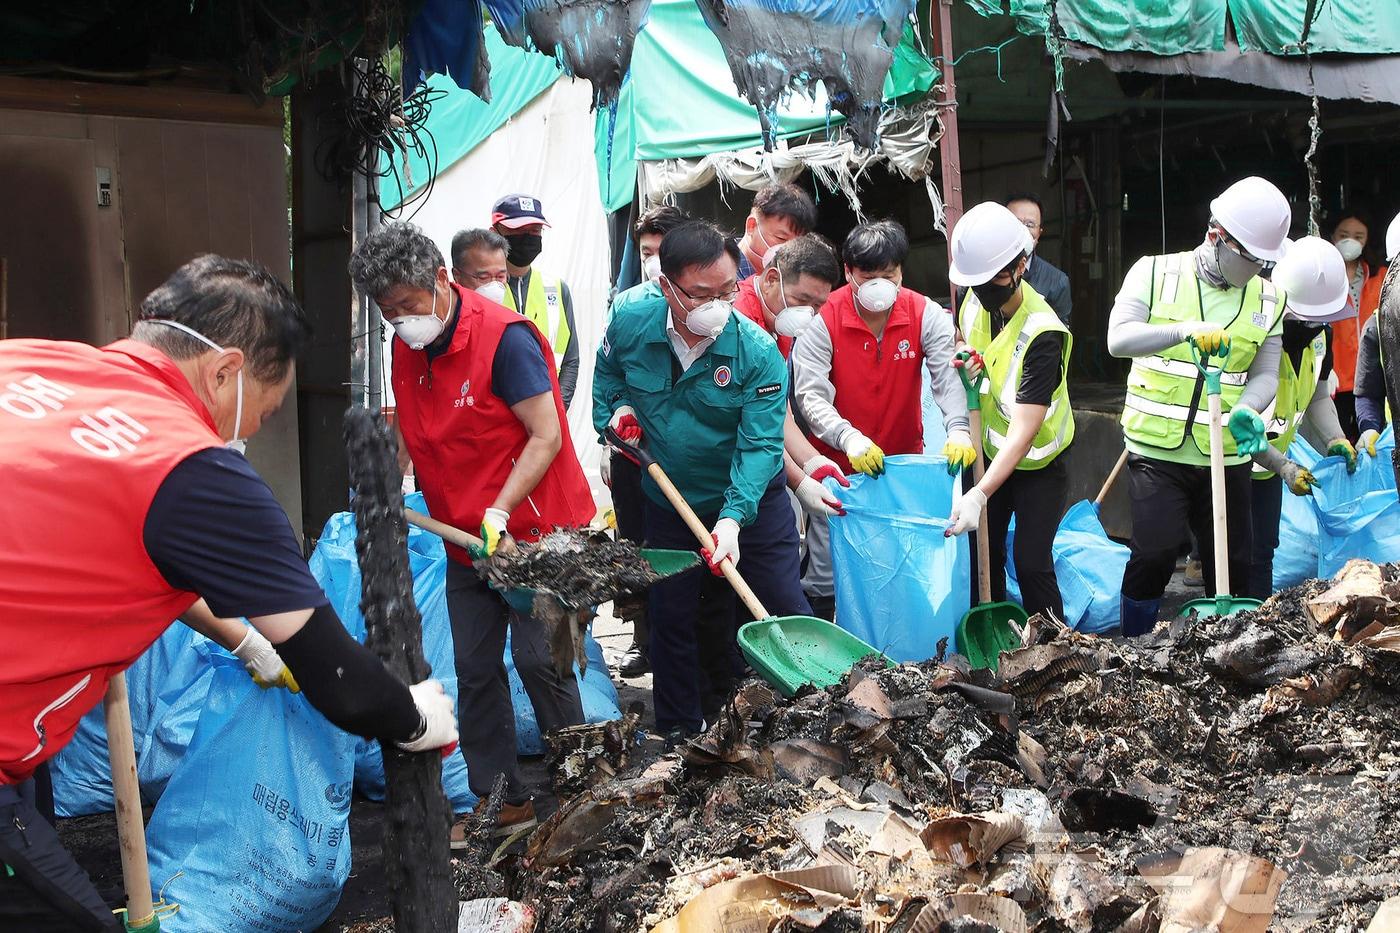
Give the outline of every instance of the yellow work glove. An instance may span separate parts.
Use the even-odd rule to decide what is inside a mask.
[[[1278,471],[1280,477],[1293,495],[1302,496],[1312,495],[1312,490],[1319,484],[1316,478],[1309,470],[1290,460],[1283,464]]]
[[[972,465],[976,459],[976,451],[968,431],[956,430],[949,433],[942,452],[947,462],[947,471],[949,475],[956,475],[963,469]]]
[[[847,443],[845,453],[854,470],[872,477],[878,477],[884,473],[884,453],[882,449],[863,435],[857,434]]]
[[[1376,445],[1379,438],[1379,432],[1373,429],[1369,429],[1362,432],[1358,441],[1358,447],[1366,451],[1373,459],[1376,455]]]
[[[1203,355],[1214,355],[1222,358],[1228,356],[1231,341],[1228,332],[1219,326],[1203,322],[1188,322],[1183,327],[1182,340],[1190,342]]]
[[[299,687],[295,679],[267,638],[250,625],[243,640],[232,652],[244,664],[245,668],[256,684],[263,689],[282,687],[294,693],[299,692]]]
[[[488,507],[485,511],[480,529],[483,542],[482,552],[480,556],[488,558],[495,554],[503,539],[507,537],[507,526],[509,514],[501,509]]]
[[[1328,455],[1337,455],[1345,457],[1347,464],[1347,470],[1349,474],[1354,474],[1357,468],[1357,451],[1345,437],[1338,437],[1329,442],[1327,451]]]

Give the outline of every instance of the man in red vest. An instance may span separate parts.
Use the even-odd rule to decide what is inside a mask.
[[[842,280],[842,268],[834,246],[819,234],[805,234],[773,248],[764,269],[742,282],[735,308],[774,336],[783,359],[789,359],[796,337],[805,330]],[[824,479],[833,477],[841,486],[849,486],[840,466],[815,448],[797,421],[789,404],[784,433],[784,463],[788,485],[810,518],[809,531],[818,523],[823,527],[814,533],[820,538],[829,518],[844,515],[843,503],[821,483]],[[824,550],[817,551],[815,566],[810,558],[803,586],[815,616],[834,620],[833,586]]]
[[[349,271],[358,289],[375,300],[394,330],[392,378],[400,434],[432,516],[459,528],[480,529],[487,557],[513,540],[534,541],[558,528],[588,525],[595,512],[590,490],[573,448],[549,345],[532,321],[453,281],[436,244],[411,224],[391,224],[365,239],[352,258]],[[559,676],[552,665],[544,625],[512,610],[472,567],[475,555],[448,543],[447,606],[453,633],[462,727],[461,746],[473,790],[484,803],[498,775],[506,775],[506,794],[495,831],[506,835],[536,824],[535,811],[517,766],[514,712],[503,657],[508,625],[514,664],[530,697],[543,735],[584,720],[576,678]],[[466,847],[464,820],[453,828],[453,848]]]
[[[792,355],[795,410],[806,422],[817,449],[845,471],[881,476],[886,455],[920,453],[924,450],[921,366],[928,369],[934,399],[943,413],[948,438],[943,449],[951,473],[971,464],[976,455],[968,431],[967,397],[951,364],[955,342],[953,318],[934,301],[902,286],[902,265],[909,253],[908,235],[900,224],[887,220],[859,225],[849,233],[841,249],[848,284],[835,291],[795,345]],[[810,592],[832,587],[828,530],[824,522],[814,520],[808,534],[809,569],[804,583]]]
[[[279,407],[294,378],[294,358],[310,337],[307,321],[289,290],[261,265],[206,255],[186,264],[144,300],[132,337],[103,348],[46,340],[0,341],[0,482],[8,496],[0,537],[0,824],[0,930],[119,930],[119,924],[44,818],[34,776],[73,736],[83,715],[102,699],[109,679],[129,666],[178,616],[192,612],[200,629],[226,628],[243,615],[261,635],[266,661],[280,656],[312,704],[341,728],[419,752],[443,746],[457,738],[450,703],[436,681],[406,687],[347,633],[308,569],[287,517],[266,484],[233,446],[247,438]]]

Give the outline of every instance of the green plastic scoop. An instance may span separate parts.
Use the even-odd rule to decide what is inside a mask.
[[[785,695],[791,696],[806,683],[822,688],[838,683],[858,660],[881,652],[853,635],[824,620],[806,616],[772,617],[729,559],[719,564],[719,569],[756,621],[741,626],[737,641],[747,660],[765,679]],[[660,466],[642,447],[622,439],[612,428],[605,431],[608,444],[646,471],[704,548],[714,547],[710,533]]]
[[[1213,520],[1213,542],[1215,566],[1216,596],[1190,600],[1182,606],[1178,617],[1184,617],[1193,612],[1203,615],[1226,616],[1260,606],[1261,602],[1255,599],[1230,595],[1227,518],[1225,488],[1221,394],[1221,377],[1223,365],[1216,367],[1209,364],[1210,353],[1202,354],[1192,340],[1190,344],[1197,368],[1205,378],[1210,417],[1210,468]],[[1224,356],[1228,354],[1228,342],[1216,355]]]

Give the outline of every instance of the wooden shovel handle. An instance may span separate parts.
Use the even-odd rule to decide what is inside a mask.
[[[1100,490],[1094,501],[1095,506],[1103,503],[1116,482],[1128,459],[1129,452],[1126,448],[1121,454]]]
[[[484,541],[460,529],[437,520],[411,509],[405,508],[404,515],[409,524],[436,535],[449,543],[467,549],[480,549],[484,547]]]
[[[126,681],[123,673],[118,673],[109,681],[104,701],[104,708],[109,756],[111,766],[123,880],[126,891],[128,928],[140,928],[151,923],[154,913],[143,818]]]
[[[990,541],[989,537],[990,531],[986,507],[983,506],[976,537],[979,604],[991,603]],[[970,408],[969,415],[976,456],[973,467],[974,482],[980,482],[984,475],[985,467],[980,408]]]

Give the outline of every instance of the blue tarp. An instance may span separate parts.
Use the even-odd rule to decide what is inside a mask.
[[[1400,560],[1400,508],[1391,461],[1391,452],[1394,447],[1393,427],[1388,427],[1377,444],[1377,457],[1361,453],[1355,474],[1348,474],[1344,458],[1337,456],[1324,457],[1311,469],[1319,481],[1312,498],[1321,532],[1317,577],[1331,577],[1351,558],[1363,558],[1380,563]]]
[[[1110,539],[1102,526],[1097,508],[1091,500],[1081,500],[1070,507],[1060,522],[1052,547],[1056,576],[1062,599],[1065,624],[1079,631],[1096,634],[1116,630],[1120,623],[1120,597],[1123,574],[1129,555],[1129,548]],[[1006,541],[1006,573],[1008,598],[1019,603],[1021,595],[1012,558],[1015,524],[1014,517]]]

